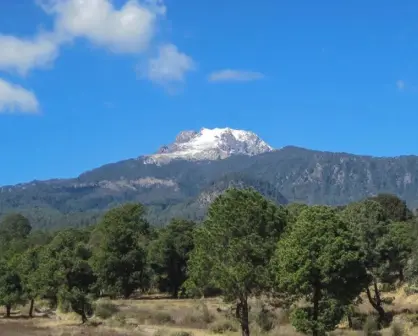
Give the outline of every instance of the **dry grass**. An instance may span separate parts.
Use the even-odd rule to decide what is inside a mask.
[[[0,319],[0,336],[15,336],[19,335],[38,336],[76,336],[80,335],[127,336],[135,335],[140,336],[214,336],[213,330],[223,331],[225,336],[239,336],[239,326],[230,315],[228,306],[219,299],[191,300],[185,299],[174,300],[160,296],[135,300],[115,300],[110,303],[117,308],[104,319],[97,317],[93,317],[88,325],[80,325],[79,318],[73,314],[61,314],[53,313],[44,318],[38,317],[31,319],[24,318],[27,307],[14,311],[14,319]],[[395,313],[395,323],[401,324],[404,329],[404,336],[418,335],[418,295],[407,296],[402,288],[396,292],[383,294],[395,298],[391,304],[386,305],[386,309]],[[274,310],[272,330],[267,332],[262,330],[257,318],[263,303],[258,300],[252,300],[251,305],[250,319],[252,336],[300,336],[289,323],[288,316],[283,309]],[[329,336],[357,336],[364,335],[363,331],[354,331],[346,329],[343,322],[339,330],[332,332]],[[366,301],[358,307],[361,313],[373,313],[372,309]],[[394,331],[391,327],[382,331],[382,336],[392,336]]]

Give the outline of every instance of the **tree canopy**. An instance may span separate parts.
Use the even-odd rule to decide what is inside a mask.
[[[243,336],[249,335],[248,311],[248,296],[259,294],[270,285],[268,268],[269,262],[274,250],[276,243],[286,226],[287,212],[283,207],[278,207],[253,190],[244,190],[230,189],[216,199],[209,208],[207,217],[201,227],[196,230],[195,239],[195,248],[191,254],[189,264],[189,286],[203,289],[210,285],[221,289],[226,300],[236,302],[236,314],[240,321]]]
[[[297,220],[283,238],[279,240],[272,263],[272,267],[276,282],[278,291],[286,293],[294,302],[303,299],[308,302],[308,306],[296,308],[292,316],[292,322],[299,331],[309,333],[315,336],[322,336],[328,331],[333,330],[344,314],[346,308],[363,289],[367,278],[366,272],[362,265],[362,258],[359,250],[354,243],[354,239],[346,224],[338,215],[336,210],[326,206],[313,206],[302,211]]]

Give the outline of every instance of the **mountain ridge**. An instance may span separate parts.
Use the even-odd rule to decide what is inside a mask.
[[[411,208],[418,205],[418,156],[410,155],[402,155],[395,157],[380,157],[369,155],[358,155],[342,152],[337,153],[328,151],[312,150],[296,146],[287,146],[277,150],[270,150],[254,155],[235,153],[222,159],[188,160],[179,157],[162,164],[147,163],[147,155],[104,165],[85,172],[76,177],[67,179],[50,179],[0,187],[0,215],[12,212],[21,212],[30,217],[35,227],[77,226],[90,224],[97,220],[107,209],[126,202],[140,202],[147,206],[149,220],[156,225],[162,225],[174,216],[197,220],[202,218],[208,205],[207,201],[230,186],[251,187],[278,203],[297,202],[316,204],[341,205],[380,193],[393,193],[405,200]],[[184,133],[178,135],[177,141],[187,141],[196,133]]]

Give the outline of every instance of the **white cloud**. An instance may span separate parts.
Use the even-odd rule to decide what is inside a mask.
[[[131,53],[138,53],[146,50],[154,35],[158,17],[165,14],[165,8],[160,0],[150,0],[141,3],[135,0],[131,0],[127,2],[119,9],[115,8],[109,0],[44,0],[40,2],[46,12],[56,16],[55,30],[62,40],[70,40],[77,37],[84,38],[97,45],[108,48],[114,52]]]
[[[51,65],[58,56],[61,45],[72,41],[78,38],[83,38],[96,45],[117,53],[128,53],[139,54],[148,52],[152,47],[157,28],[158,20],[165,16],[166,10],[162,0],[129,0],[119,7],[115,7],[112,0],[35,0],[47,14],[52,16],[54,21],[53,31],[47,32],[39,32],[31,38],[21,38],[14,36],[0,34],[0,70],[11,71],[23,75],[35,68],[43,68]],[[148,60],[146,75],[152,81],[161,83],[183,81],[186,72],[194,69],[194,62],[189,56],[178,51],[177,47],[171,44],[160,47],[158,57]],[[0,79],[0,112],[10,111],[35,112],[39,109],[39,104],[34,94],[19,86],[11,84]]]
[[[13,36],[3,35],[0,34],[0,70],[15,71],[23,75],[33,68],[38,67],[43,67],[48,65],[58,56],[58,46],[49,35],[40,35],[33,39],[20,39]]]
[[[237,70],[225,69],[227,70],[222,70],[211,73],[208,77],[209,82],[224,82],[228,81],[243,82],[253,81],[262,79],[266,76],[259,72],[247,71]]]
[[[172,44],[167,44],[160,46],[158,56],[152,59],[150,59],[144,71],[142,71],[144,75],[152,81],[161,84],[184,81],[186,73],[195,69],[196,67],[192,58],[178,50],[176,46]]]
[[[27,90],[20,86],[9,83],[4,80],[0,79],[0,113],[14,113],[18,112],[23,113],[34,113],[38,112],[39,108],[39,104],[37,99],[33,92]]]

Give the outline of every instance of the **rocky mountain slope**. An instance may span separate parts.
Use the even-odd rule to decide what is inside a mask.
[[[162,225],[172,217],[184,217],[198,220],[202,218],[210,201],[218,194],[230,186],[252,187],[279,203],[296,202],[337,205],[346,203],[384,192],[396,194],[405,200],[412,209],[418,205],[418,156],[405,156],[390,158],[380,158],[339,153],[322,152],[289,146],[278,150],[272,150],[256,140],[250,144],[259,143],[261,149],[259,154],[253,151],[255,147],[247,145],[247,149],[233,151],[231,145],[226,151],[229,156],[222,159],[204,156],[199,160],[195,155],[191,158],[179,156],[166,161],[150,162],[151,155],[106,165],[84,173],[75,179],[39,181],[13,186],[0,187],[0,215],[12,211],[18,211],[28,215],[37,227],[49,227],[69,225],[86,225],[95,221],[106,209],[128,201],[142,202],[147,206],[149,219],[156,225]],[[197,134],[185,133],[166,152],[183,153],[185,148],[180,144],[188,144]]]

